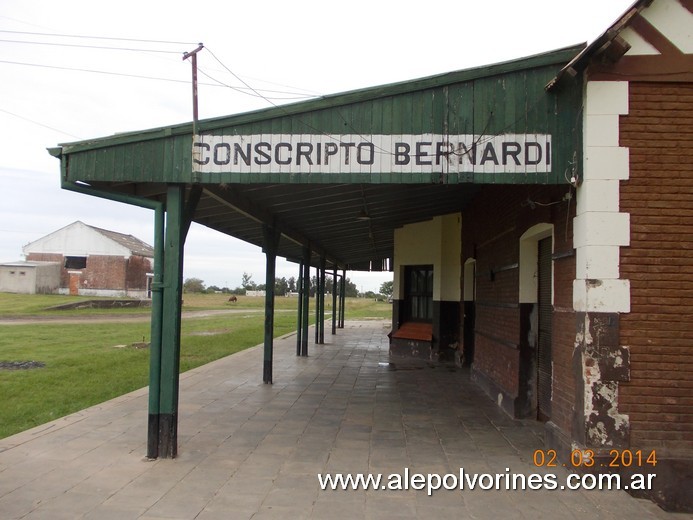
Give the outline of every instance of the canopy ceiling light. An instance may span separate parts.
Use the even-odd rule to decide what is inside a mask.
[[[368,221],[372,219],[365,209],[362,209],[361,211],[356,218],[357,220],[362,221]]]

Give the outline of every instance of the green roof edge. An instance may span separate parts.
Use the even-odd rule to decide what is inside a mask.
[[[276,106],[235,114],[202,120],[198,121],[198,131],[202,132],[217,129],[225,126],[247,124],[277,117],[290,116],[299,113],[330,108],[338,106],[449,85],[524,70],[555,64],[566,64],[586,47],[584,43],[535,55],[488,65],[443,73],[431,76],[327,95],[318,98],[285,105]],[[175,125],[122,133],[109,136],[60,144],[58,148],[48,148],[49,153],[56,157],[66,154],[111,146],[188,134],[192,134],[192,121]]]

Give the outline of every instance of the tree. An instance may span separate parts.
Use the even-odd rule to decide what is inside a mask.
[[[183,292],[190,293],[200,293],[205,291],[205,286],[203,280],[196,278],[189,278],[184,281],[183,288]]]
[[[244,289],[249,290],[256,290],[257,286],[255,282],[253,281],[252,280],[252,275],[245,272],[244,271],[242,278],[242,282],[241,284]]]
[[[279,296],[284,296],[289,290],[289,285],[285,277],[280,278],[275,278],[275,294]]]
[[[291,292],[296,292],[297,290],[295,276],[294,278],[293,276],[288,279],[288,290]]]
[[[387,296],[392,296],[393,292],[393,281],[389,281],[382,283],[380,287],[380,294]]]
[[[350,297],[357,297],[358,295],[358,289],[355,283],[351,282],[349,278],[346,278],[345,283],[345,296]]]

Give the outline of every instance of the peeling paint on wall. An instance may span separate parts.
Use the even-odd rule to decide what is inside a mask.
[[[581,349],[580,355],[582,370],[583,396],[583,413],[585,445],[592,447],[622,447],[628,445],[629,435],[629,417],[618,412],[618,382],[630,380],[629,364],[630,358],[628,348],[618,345],[618,314],[607,314],[591,315],[585,312],[583,323],[576,334],[575,349]]]

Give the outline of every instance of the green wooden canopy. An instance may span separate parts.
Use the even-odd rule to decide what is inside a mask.
[[[561,184],[574,164],[581,145],[581,89],[577,83],[547,92],[544,87],[583,47],[574,47],[510,62],[329,96],[305,102],[198,122],[194,136],[192,123],[64,144],[50,152],[60,158],[63,186],[97,194],[124,197],[125,202],[165,202],[167,186],[184,185],[190,213],[193,221],[263,247],[263,225],[279,229],[280,237],[277,254],[290,259],[302,259],[305,246],[313,251],[312,266],[324,256],[331,265],[354,270],[381,270],[393,256],[393,230],[403,225],[462,210],[482,184]]]

